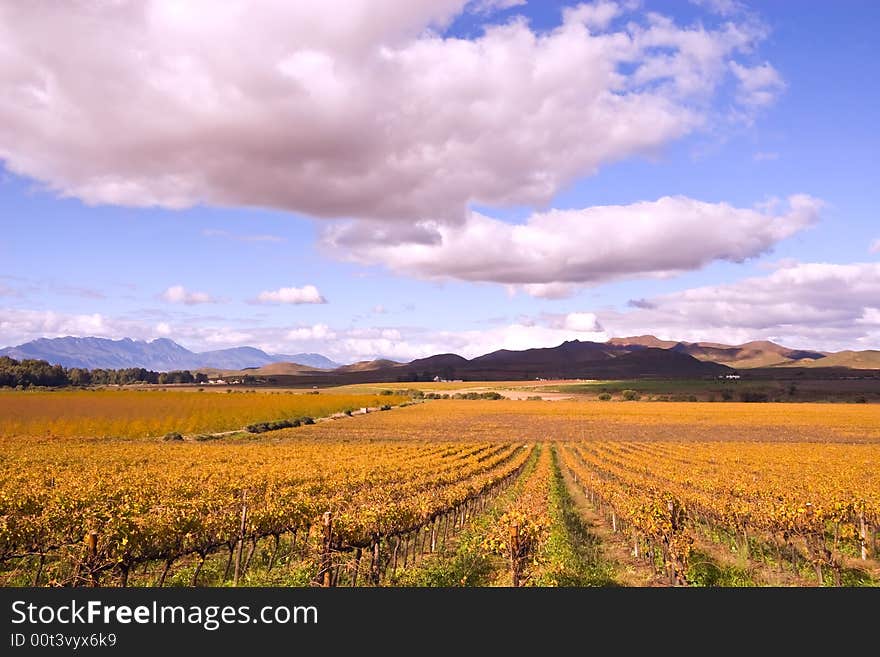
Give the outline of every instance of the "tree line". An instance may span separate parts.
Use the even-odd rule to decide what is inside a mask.
[[[33,386],[55,387],[70,386],[147,383],[156,384],[191,383],[208,383],[208,376],[201,372],[193,373],[188,370],[178,370],[167,372],[158,372],[141,368],[105,369],[101,368],[93,369],[74,367],[68,368],[58,365],[53,365],[44,360],[26,359],[19,361],[3,355],[0,359],[0,387],[20,387],[25,388]]]

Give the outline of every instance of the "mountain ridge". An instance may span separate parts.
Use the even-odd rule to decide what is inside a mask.
[[[607,343],[624,348],[643,348],[669,345],[664,347],[678,352],[687,354],[705,362],[713,362],[735,368],[746,369],[766,367],[791,367],[806,366],[807,362],[816,363],[830,355],[826,352],[790,348],[765,340],[748,342],[738,345],[729,345],[711,342],[683,342],[663,341],[652,335],[637,336],[611,339]]]
[[[270,354],[256,348],[247,346],[201,352],[193,352],[167,338],[157,338],[151,341],[143,341],[126,338],[114,340],[104,338],[67,336],[58,338],[41,338],[12,347],[0,348],[0,356],[8,356],[17,360],[28,359],[45,360],[54,365],[95,369],[118,369],[137,367],[158,371],[211,368],[222,370],[238,370],[253,367],[261,367],[280,362],[286,362],[319,369],[334,369],[341,365],[320,354],[304,353],[291,355],[283,354]]]
[[[195,353],[167,338],[145,341],[88,337],[43,338],[0,350],[0,355],[18,359],[37,359],[69,367],[116,369],[139,367],[159,371],[182,369],[219,372],[248,372],[253,374],[290,376],[314,379],[326,377],[365,380],[411,380],[467,378],[620,378],[632,376],[718,376],[738,369],[803,367],[820,368],[880,369],[880,350],[844,351],[835,353],[790,348],[765,340],[732,345],[710,342],[693,342],[662,340],[652,335],[611,338],[605,342],[570,340],[553,347],[540,347],[522,350],[501,349],[469,359],[453,353],[437,354],[405,363],[384,358],[341,365],[320,354],[271,354],[254,347],[244,346]]]

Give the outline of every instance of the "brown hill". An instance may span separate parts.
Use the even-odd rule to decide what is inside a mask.
[[[369,361],[361,361],[334,369],[333,372],[342,373],[347,373],[371,371],[392,368],[402,367],[405,364],[387,359],[379,359]]]
[[[675,377],[710,376],[729,371],[726,367],[712,363],[702,362],[688,355],[666,349],[638,346],[634,349],[605,343],[585,342],[573,340],[552,348],[532,349],[521,351],[500,350],[471,360],[464,370],[472,377],[525,379],[540,378],[624,378],[634,376],[670,376]]]
[[[821,358],[822,354],[818,352],[806,352],[790,349],[768,341],[754,341],[739,345],[729,345],[711,342],[701,342],[693,343],[662,340],[652,335],[645,335],[623,338],[613,338],[607,343],[628,348],[637,347],[648,347],[668,349],[693,356],[699,360],[718,363],[737,368],[766,367],[793,362],[807,358]]]
[[[284,377],[286,384],[308,383],[313,384],[343,384],[347,383],[429,381],[435,379],[496,380],[573,379],[615,379],[645,377],[680,378],[710,378],[733,371],[723,365],[701,361],[689,355],[672,350],[641,346],[632,348],[593,342],[572,340],[551,348],[530,349],[521,351],[501,350],[469,360],[454,354],[444,354],[402,363],[386,360],[366,361],[328,371],[317,371]]]
[[[830,354],[825,356],[820,359],[810,361],[806,360],[794,363],[786,364],[786,366],[797,366],[811,368],[820,368],[835,367],[853,369],[880,369],[880,351],[876,350],[872,350],[856,351],[848,350]]]
[[[564,367],[575,363],[592,362],[610,359],[621,353],[627,353],[627,349],[613,345],[586,341],[571,340],[551,348],[536,348],[519,351],[505,350],[500,350],[474,358],[470,362],[470,366],[490,367],[497,363],[502,363],[507,366],[550,367]]]
[[[792,349],[769,341],[753,341],[739,345],[731,346],[714,343],[682,343],[681,347],[675,348],[699,359],[727,365],[731,367],[743,369],[776,366],[799,362],[807,359],[812,360],[824,358],[823,352]]]
[[[626,347],[637,346],[659,348],[672,348],[680,342],[659,339],[652,335],[637,336],[618,338],[612,338],[607,341],[607,344]]]
[[[258,367],[252,367],[241,369],[200,368],[196,371],[206,374],[210,378],[220,378],[232,376],[246,376],[301,375],[312,373],[321,373],[327,371],[322,369],[299,364],[292,362],[278,362]]]
[[[262,375],[278,375],[297,374],[311,372],[321,372],[325,370],[291,362],[279,362],[252,369],[244,370],[239,373],[246,373]]]
[[[415,368],[426,368],[430,369],[441,368],[459,369],[465,367],[469,361],[465,358],[456,354],[447,353],[414,360],[408,363],[408,367]]]
[[[690,355],[702,361],[722,364],[730,367],[743,369],[793,364],[821,359],[826,355],[822,352],[792,349],[769,341],[754,341],[739,345],[728,345],[710,342],[698,342],[694,343],[663,341],[649,335],[630,338],[616,338],[608,341],[613,344],[627,348],[650,347],[659,347]]]

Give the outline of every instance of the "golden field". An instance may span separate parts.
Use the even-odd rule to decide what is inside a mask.
[[[305,394],[80,391],[0,393],[0,581],[6,584],[218,585],[241,578],[252,584],[378,585],[606,584],[632,580],[631,572],[648,572],[636,585],[705,583],[706,550],[715,552],[715,570],[727,569],[725,553],[736,555],[738,577],[752,583],[816,584],[876,585],[880,580],[876,551],[880,506],[880,409],[876,405],[440,400],[256,435],[239,434],[208,442],[162,441],[164,431],[224,429],[290,415],[330,415],[348,407],[400,402],[400,397]],[[584,547],[585,535],[605,528],[604,547]],[[572,516],[592,517],[589,531],[572,529]]]
[[[571,440],[622,440],[795,441],[880,443],[880,405],[806,403],[790,404],[718,402],[667,403],[663,402],[533,401],[435,400],[394,412],[393,419],[373,415],[362,418],[346,427],[346,438],[369,438],[376,435],[401,440],[432,437],[460,440],[521,440],[544,441]],[[338,425],[321,425],[304,428],[304,435],[318,437],[338,435]]]
[[[59,390],[50,392],[0,391],[0,436],[57,437],[115,437],[138,438],[161,436],[172,431],[185,433],[237,430],[252,422],[276,420],[303,416],[322,417],[350,409],[400,403],[405,398],[393,396],[291,393],[287,392],[231,392],[227,394],[203,394],[187,391],[78,390],[74,391]]]

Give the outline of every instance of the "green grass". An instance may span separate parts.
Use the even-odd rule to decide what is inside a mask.
[[[592,586],[616,586],[610,565],[600,559],[600,540],[589,531],[568,492],[559,467],[556,449],[552,447],[552,476],[549,508],[551,523],[549,536],[544,544],[538,559],[542,565],[537,576],[529,584],[535,586],[587,587]]]
[[[720,564],[707,554],[698,550],[693,550],[690,557],[687,578],[691,585],[701,587],[755,587],[757,584],[748,570],[735,565],[724,565]]]

